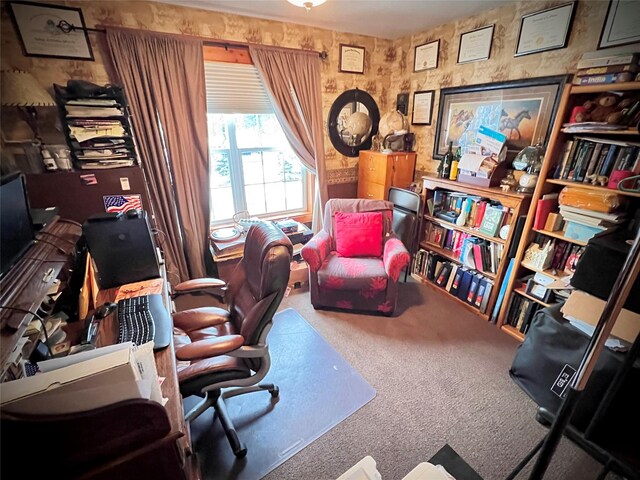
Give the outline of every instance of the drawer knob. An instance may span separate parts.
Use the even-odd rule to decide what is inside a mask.
[[[373,194],[369,194],[371,193],[367,194],[367,197],[371,197],[369,198],[373,197]]]

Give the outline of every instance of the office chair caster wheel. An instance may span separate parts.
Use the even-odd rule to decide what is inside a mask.
[[[272,398],[278,398],[279,394],[279,387],[275,386],[274,387],[274,388],[268,390],[271,395]]]

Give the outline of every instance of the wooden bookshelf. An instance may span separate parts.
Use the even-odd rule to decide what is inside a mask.
[[[424,208],[418,235],[418,243],[421,248],[459,265],[463,265],[459,258],[451,251],[425,241],[425,228],[429,222],[456,231],[462,232],[474,237],[499,245],[502,249],[502,255],[498,263],[495,273],[476,271],[493,282],[493,286],[487,302],[486,313],[481,314],[478,309],[452,295],[444,289],[436,286],[437,290],[442,292],[456,299],[485,320],[489,319],[498,297],[500,284],[505,273],[509,262],[507,255],[514,236],[515,226],[518,217],[525,214],[529,207],[530,195],[513,192],[505,192],[499,188],[493,187],[487,188],[463,183],[447,179],[441,179],[434,176],[423,176],[423,203]],[[509,221],[509,232],[506,239],[495,236],[487,235],[470,226],[459,226],[445,220],[439,219],[430,213],[427,200],[432,199],[436,190],[467,194],[498,202],[503,206],[511,209],[511,215]],[[421,277],[426,284],[432,283]]]
[[[561,231],[553,232],[533,228],[538,200],[545,194],[557,192],[568,186],[603,193],[614,193],[627,197],[628,201],[627,209],[634,210],[640,203],[640,192],[627,192],[569,180],[551,178],[556,169],[557,164],[562,161],[566,142],[577,137],[586,135],[599,136],[605,144],[607,139],[634,143],[640,141],[640,134],[636,126],[618,130],[605,130],[595,129],[591,131],[568,132],[563,127],[569,120],[573,108],[584,103],[588,98],[593,98],[599,93],[610,91],[631,92],[640,92],[640,82],[626,82],[628,83],[580,86],[565,85],[551,131],[537,185],[533,193],[522,236],[515,258],[514,272],[510,277],[506,286],[504,299],[499,312],[498,323],[506,333],[520,340],[524,339],[525,335],[509,325],[507,316],[513,295],[519,295],[535,301],[545,307],[549,305],[527,294],[517,280],[532,272],[539,272],[557,280],[567,276],[566,272],[537,269],[523,262],[524,254],[537,233],[582,247],[586,246],[587,242],[566,238]]]
[[[535,232],[548,236],[564,241],[578,245],[582,246],[586,246],[587,242],[582,241],[575,239],[569,238],[565,236],[563,231],[549,231],[538,229],[531,229]]]
[[[557,185],[568,186],[585,189],[589,190],[602,192],[615,193],[631,197],[635,197],[640,198],[640,192],[637,193],[633,192],[627,192],[619,190],[612,189],[605,187],[571,181],[570,180],[554,179],[549,178],[545,180],[548,183]]]

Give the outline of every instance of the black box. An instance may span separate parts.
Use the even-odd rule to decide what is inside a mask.
[[[575,273],[571,280],[571,285],[576,288],[606,301],[628,254],[631,245],[626,241],[630,239],[628,232],[620,232],[590,239],[577,265]],[[629,294],[624,308],[636,313],[640,313],[640,283],[636,281]]]
[[[100,288],[105,289],[136,282],[160,277],[160,271],[157,251],[147,218],[146,213],[141,211],[137,211],[124,214],[107,214],[91,217],[83,224],[83,234],[86,239],[89,251],[97,271],[97,281]]]

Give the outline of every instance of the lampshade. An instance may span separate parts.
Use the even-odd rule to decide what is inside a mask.
[[[0,72],[1,91],[0,98],[1,105],[6,106],[30,107],[45,106],[55,106],[56,104],[54,100],[51,96],[38,82],[30,73],[18,70],[4,70]]]
[[[314,7],[322,4],[326,2],[326,0],[286,0],[290,3],[294,5],[299,7],[303,7],[308,11],[310,11],[312,7]]]

